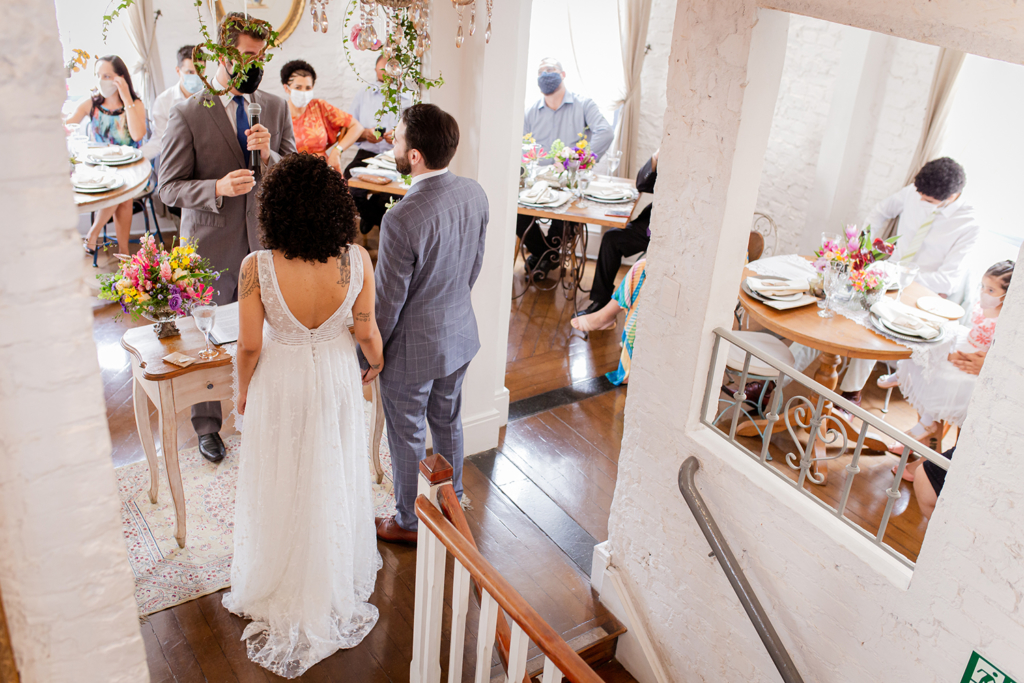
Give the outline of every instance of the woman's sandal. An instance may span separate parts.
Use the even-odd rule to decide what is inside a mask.
[[[877,386],[883,389],[887,389],[895,387],[899,385],[899,380],[896,372],[887,375],[881,376],[877,379]]]
[[[614,317],[608,325],[602,327],[598,327],[592,324],[592,319],[598,314],[594,313],[573,317],[570,322],[573,328],[582,332],[589,332],[615,329],[618,320]]]
[[[94,256],[97,252],[96,248],[89,248],[87,240],[83,239],[82,246],[86,254],[90,256]]]

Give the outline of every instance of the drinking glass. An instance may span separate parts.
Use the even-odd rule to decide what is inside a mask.
[[[920,271],[920,266],[909,264],[899,264],[898,279],[898,293],[895,301],[899,302],[901,298],[903,290],[915,280]]]
[[[580,197],[584,194],[588,188],[592,180],[592,171],[588,169],[579,171],[578,180],[578,186]]]
[[[839,234],[835,233],[821,232],[821,243],[820,245],[823,250],[827,242],[832,242],[837,245],[841,245],[845,244],[845,240],[843,240]]]
[[[832,318],[836,315],[833,306],[833,301],[842,279],[845,274],[846,268],[845,264],[837,261],[829,261],[825,266],[823,273],[823,287],[825,295],[825,307],[817,313],[819,316],[825,318]]]
[[[218,304],[211,302],[212,303],[196,305],[192,307],[191,313],[199,330],[204,334],[207,346],[205,350],[199,352],[198,356],[203,360],[210,360],[216,357],[220,352],[213,348],[210,339],[210,334],[214,326]]]
[[[622,155],[621,151],[611,151],[606,154],[607,162],[608,174],[611,178],[615,176],[620,164]]]

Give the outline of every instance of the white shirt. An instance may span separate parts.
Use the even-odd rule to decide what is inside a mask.
[[[235,95],[229,92],[219,96],[229,120],[233,131],[237,134],[237,122],[236,118],[238,105],[234,100]],[[246,117],[248,121],[248,104],[251,103],[250,95],[241,95],[246,105]]]
[[[977,221],[973,207],[966,203],[963,194],[949,205],[941,209],[922,201],[914,186],[910,185],[879,203],[868,216],[867,223],[880,232],[891,218],[899,217],[897,232],[899,236],[891,259],[895,264],[911,245],[917,232],[923,224],[935,217],[927,236],[911,262],[921,268],[917,279],[921,284],[956,301],[962,296],[968,273],[966,259],[981,237],[981,228]]]
[[[410,184],[410,188],[414,186],[419,182],[428,178],[439,176],[448,172],[448,167],[438,170],[429,171],[413,177]]]
[[[386,113],[378,122],[376,114],[383,102],[384,98],[379,84],[370,86],[360,93],[353,102],[350,113],[366,129],[373,130],[380,126],[388,130],[392,130],[397,127],[399,120],[398,116],[391,112]],[[382,139],[375,143],[362,141],[355,143],[358,148],[375,154],[379,154],[391,150],[394,146]],[[412,105],[411,96],[404,91],[401,96],[401,110],[405,109]]]
[[[147,159],[152,160],[160,154],[163,136],[167,127],[170,112],[174,105],[187,99],[181,89],[179,81],[158,95],[149,111],[152,124],[151,137],[141,148],[143,154]]]

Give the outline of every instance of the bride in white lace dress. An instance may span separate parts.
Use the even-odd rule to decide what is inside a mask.
[[[236,503],[231,591],[222,598],[226,609],[252,620],[243,633],[250,659],[277,674],[291,679],[339,649],[355,647],[377,623],[378,609],[367,602],[382,562],[376,547],[361,378],[354,340],[345,320],[352,311],[356,338],[373,368],[365,374],[371,380],[382,364],[382,342],[374,317],[374,280],[368,253],[351,243],[355,228],[355,208],[341,176],[317,156],[298,154],[283,159],[267,173],[260,191],[261,239],[268,250],[251,253],[243,263],[239,282],[240,330],[237,359],[238,386],[237,411],[244,415]]]

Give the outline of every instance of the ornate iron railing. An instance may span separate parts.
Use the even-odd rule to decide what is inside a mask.
[[[915,566],[912,560],[884,542],[885,534],[895,503],[900,497],[900,480],[910,457],[916,454],[947,470],[950,460],[874,415],[864,410],[790,366],[772,357],[726,329],[720,327],[713,330],[716,337],[702,405],[701,422],[809,498],[831,512],[887,553],[909,567]],[[860,471],[860,460],[870,428],[904,446],[890,489],[886,489],[887,501],[876,533],[872,534],[845,515],[854,480]],[[852,443],[852,456],[845,468],[846,473],[838,506],[832,506],[803,487],[808,480],[816,484],[823,483],[823,475],[815,473],[817,464],[849,455]],[[751,375],[749,371],[752,356],[778,371],[767,410],[759,420],[750,413],[757,408],[756,402],[744,401],[744,389]],[[738,380],[739,389],[734,397],[722,397],[721,388],[725,363],[719,363],[720,354],[729,352],[722,348],[723,341],[744,351],[744,364]],[[797,447],[785,453],[785,465],[799,473],[795,480],[767,462],[770,458],[769,443],[780,419]],[[760,438],[760,448],[757,454],[737,439],[737,430],[748,422],[755,423],[760,437],[739,437],[744,439]],[[841,407],[863,422],[857,434],[848,434],[846,426],[830,412],[833,405]],[[785,377],[806,388],[816,396],[816,400],[800,395],[792,395],[783,406]],[[798,429],[807,431],[807,444],[802,446],[797,433]],[[815,455],[815,446],[824,445],[829,451],[823,455]],[[718,425],[724,419],[730,420],[727,431]],[[723,402],[727,406],[722,410],[717,409]]]

